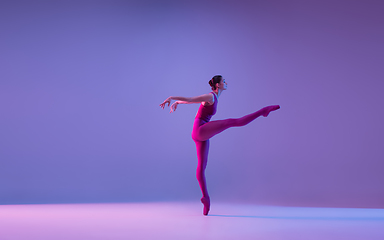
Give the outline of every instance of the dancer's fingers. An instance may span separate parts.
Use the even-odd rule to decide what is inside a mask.
[[[170,106],[172,107],[170,107],[172,111],[175,111],[177,107],[178,103],[176,102],[175,102]]]

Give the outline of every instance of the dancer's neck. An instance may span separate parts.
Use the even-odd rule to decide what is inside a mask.
[[[216,95],[218,99],[221,94],[223,90],[217,89],[212,91],[216,94]]]

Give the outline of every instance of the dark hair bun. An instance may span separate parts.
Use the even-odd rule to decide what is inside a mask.
[[[221,79],[222,81],[222,76],[220,75],[215,75],[209,82],[210,87],[211,85],[212,90],[215,90],[216,88],[216,83],[220,83]]]

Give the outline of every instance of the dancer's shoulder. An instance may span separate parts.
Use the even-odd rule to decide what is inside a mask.
[[[207,106],[213,105],[215,102],[216,96],[214,92],[209,92],[211,93],[206,94],[208,98],[204,105]]]

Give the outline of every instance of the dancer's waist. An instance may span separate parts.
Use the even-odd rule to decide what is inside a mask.
[[[206,121],[204,122],[209,122],[212,116],[197,116],[196,115],[195,120],[199,119],[198,120]]]

